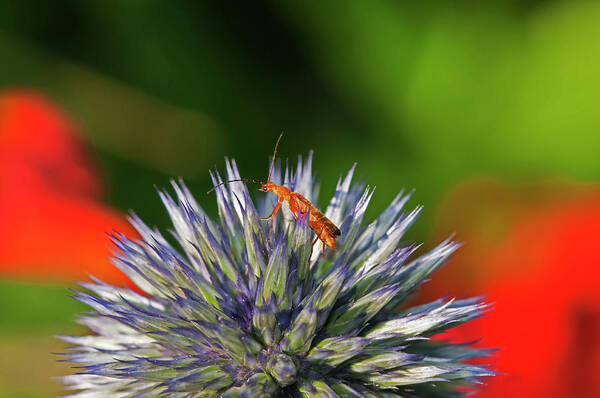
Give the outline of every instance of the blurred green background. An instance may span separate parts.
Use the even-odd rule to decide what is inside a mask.
[[[518,182],[560,179],[593,182],[600,176],[600,110],[600,2],[571,0],[426,1],[421,3],[390,1],[306,1],[204,2],[111,0],[5,1],[0,1],[0,88],[29,87],[43,92],[76,120],[107,186],[107,203],[124,212],[133,208],[147,223],[165,227],[168,220],[153,186],[167,186],[169,178],[183,176],[201,204],[215,214],[214,199],[204,194],[209,187],[208,170],[215,165],[223,170],[223,156],[235,157],[244,176],[264,179],[275,140],[281,131],[286,132],[278,155],[295,162],[296,156],[315,150],[314,170],[322,182],[320,207],[332,193],[338,176],[357,161],[359,177],[378,187],[368,216],[378,213],[402,187],[417,189],[412,204],[425,203],[426,211],[409,238],[426,240],[436,205],[445,192],[466,179],[483,176]],[[48,353],[62,348],[50,335],[76,331],[71,320],[83,308],[69,298],[64,286],[7,281],[0,283],[0,396],[14,397],[43,397],[57,395],[58,384],[49,378],[66,372]]]

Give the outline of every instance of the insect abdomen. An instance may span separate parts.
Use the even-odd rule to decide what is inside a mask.
[[[305,213],[310,212],[309,221],[309,226],[316,234],[319,239],[328,247],[334,250],[336,249],[336,237],[340,236],[341,234],[340,230],[320,211],[305,198],[298,194],[292,192],[289,197],[288,202],[291,211],[296,218],[298,213]]]
[[[338,228],[325,216],[317,209],[313,206],[311,209],[310,220],[309,225],[317,235],[318,237],[325,245],[334,250],[336,249],[336,237],[341,234]]]
[[[319,225],[312,228],[313,230],[317,235],[320,240],[328,247],[334,250],[336,250],[337,246],[336,245],[336,240],[325,227],[321,224],[319,224]]]

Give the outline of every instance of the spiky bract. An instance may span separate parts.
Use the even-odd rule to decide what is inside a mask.
[[[304,220],[295,221],[287,208],[278,214],[271,237],[243,183],[234,183],[216,189],[219,222],[209,219],[182,182],[173,185],[177,198],[159,192],[175,228],[171,232],[178,250],[157,229],[151,229],[135,216],[130,219],[142,237],[138,241],[115,235],[116,252],[113,263],[127,274],[146,295],[96,281],[82,284],[92,293],[77,292],[77,298],[95,310],[79,319],[94,335],[62,338],[74,345],[67,358],[79,366],[80,373],[64,377],[64,381],[77,397],[432,397],[455,396],[455,387],[471,384],[492,373],[488,369],[461,362],[486,353],[466,346],[433,341],[428,337],[479,315],[486,307],[478,299],[435,302],[399,311],[407,298],[458,246],[448,240],[418,258],[414,255],[417,245],[401,245],[401,238],[420,213],[420,207],[407,213],[401,212],[410,195],[399,194],[378,218],[366,226],[362,221],[373,191],[361,184],[351,184],[354,168],[340,181],[325,213],[342,231],[337,251],[327,250],[323,260],[318,249],[311,251],[312,232]],[[313,180],[310,157],[303,163],[301,158],[295,173],[285,169],[283,184],[316,203],[318,187]],[[261,214],[268,214],[276,199],[270,194],[259,207]],[[227,162],[227,179],[240,179],[235,162]],[[281,183],[281,170],[277,166],[272,181]],[[213,175],[213,183],[221,182],[219,175]]]

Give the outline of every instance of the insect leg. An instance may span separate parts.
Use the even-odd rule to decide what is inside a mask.
[[[276,214],[280,208],[283,202],[283,198],[279,198],[278,202],[274,208],[272,212],[269,216],[265,217],[259,217],[259,219],[264,220],[272,219],[272,217],[276,215]]]
[[[283,202],[283,198],[280,197],[277,203],[270,216],[266,217],[260,217],[261,220],[266,220],[270,218],[271,219],[269,231],[268,235],[269,237],[273,228],[273,221],[274,217],[281,207]]]
[[[318,240],[318,236],[316,237],[315,237],[314,241],[313,241],[311,246],[314,246],[315,244]]]
[[[323,241],[322,259],[323,258],[325,257],[325,244]]]

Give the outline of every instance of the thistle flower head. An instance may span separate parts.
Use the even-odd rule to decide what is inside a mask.
[[[219,221],[210,220],[183,183],[172,183],[176,196],[159,192],[174,225],[169,240],[134,216],[130,220],[142,237],[136,241],[117,234],[113,239],[117,248],[113,262],[133,280],[145,295],[97,281],[81,284],[90,292],[78,292],[76,297],[94,310],[78,320],[92,331],[93,335],[62,338],[73,344],[66,358],[77,365],[79,372],[62,379],[76,397],[432,397],[455,396],[456,387],[479,382],[481,377],[493,374],[486,368],[461,362],[487,353],[481,350],[432,340],[428,337],[478,316],[487,307],[477,299],[438,301],[399,311],[411,293],[448,258],[458,245],[446,240],[429,252],[416,257],[417,245],[403,245],[400,240],[422,210],[402,211],[410,196],[400,193],[380,216],[367,225],[362,221],[373,191],[363,184],[352,183],[354,167],[339,182],[324,215],[342,230],[335,251],[328,249],[321,259],[320,241],[312,251],[313,235],[306,218],[296,217],[285,207],[277,214],[270,237],[268,225],[258,215],[269,214],[277,198],[270,194],[259,194],[263,200],[256,208],[245,185],[239,181],[216,189]],[[318,186],[313,179],[310,156],[293,171],[276,166],[271,179],[317,203]],[[227,179],[241,179],[235,162],[226,161]],[[219,184],[223,179],[215,173],[213,183]]]

